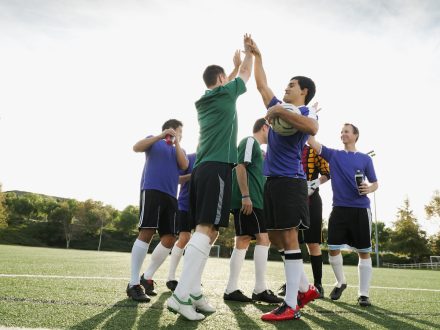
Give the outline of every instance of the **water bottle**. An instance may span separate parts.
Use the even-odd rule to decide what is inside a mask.
[[[359,194],[361,194],[360,190],[359,192],[359,187],[360,187],[363,181],[363,172],[362,174],[361,170],[356,170],[355,179],[356,184],[358,189]]]

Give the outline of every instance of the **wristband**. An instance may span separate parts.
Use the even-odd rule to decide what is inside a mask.
[[[248,198],[251,196],[249,195],[242,195],[241,199],[242,198],[243,199]]]

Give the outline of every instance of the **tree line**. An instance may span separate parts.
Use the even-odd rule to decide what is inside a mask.
[[[0,244],[14,244],[89,249],[120,251],[130,251],[133,242],[137,235],[138,216],[139,210],[137,206],[129,205],[121,211],[99,201],[90,200],[80,201],[73,199],[62,198],[27,192],[16,191],[2,192],[0,184]],[[392,227],[388,227],[382,222],[377,223],[380,253],[389,252],[397,257],[392,260],[415,262],[429,261],[429,255],[440,255],[440,229],[437,234],[429,236],[421,228],[410,207],[410,199],[406,198],[398,210]],[[219,239],[216,244],[221,246],[225,256],[232,250],[235,233],[232,220],[230,227],[223,229]],[[436,191],[425,207],[427,218],[435,221],[440,219],[440,192]],[[323,234],[325,242],[327,231],[324,227]],[[371,235],[375,244],[375,235]]]

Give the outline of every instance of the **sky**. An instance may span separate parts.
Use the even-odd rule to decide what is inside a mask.
[[[290,78],[296,75],[307,75],[315,81],[317,90],[314,100],[320,103],[320,129],[316,139],[328,147],[341,148],[340,129],[346,121],[360,127],[360,137],[357,147],[361,152],[375,151],[374,161],[380,189],[375,193],[377,219],[391,226],[405,198],[409,198],[410,205],[423,228],[431,234],[440,230],[440,219],[426,220],[424,208],[440,185],[440,176],[436,170],[440,163],[437,97],[440,86],[440,2],[433,0],[337,0],[333,1],[281,0],[188,0],[117,1],[113,0],[0,0],[0,179],[4,191],[21,190],[81,200],[94,199],[121,209],[130,204],[138,205],[140,179],[145,157],[132,151],[132,146],[144,136],[160,134],[162,123],[173,117],[184,122],[182,146],[189,152],[194,152],[198,141],[198,126],[194,103],[205,91],[201,73],[207,65],[218,64],[231,71],[234,51],[242,48],[243,33],[250,33],[260,48],[269,85],[280,98]],[[264,116],[265,109],[252,77],[247,85],[248,91],[238,100],[239,140],[251,134],[252,126],[257,118]],[[321,188],[325,219],[331,211],[331,189],[329,183]]]

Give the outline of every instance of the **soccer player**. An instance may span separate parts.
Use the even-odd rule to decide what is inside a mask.
[[[312,137],[309,140],[310,146],[320,155],[329,162],[331,170],[333,197],[333,208],[329,219],[328,232],[329,261],[332,267],[337,282],[330,295],[332,300],[338,300],[347,286],[346,280],[343,270],[343,260],[340,250],[344,245],[348,245],[355,249],[359,256],[358,272],[359,280],[358,303],[362,306],[370,306],[369,289],[372,273],[372,262],[370,257],[371,247],[371,222],[370,199],[366,196],[379,188],[372,160],[370,156],[356,150],[356,143],[359,137],[359,129],[352,124],[344,124],[341,133],[341,138],[345,150],[335,150],[322,145]],[[357,184],[355,176],[357,172],[368,179],[369,183],[363,180]]]
[[[219,227],[228,227],[231,196],[231,189],[232,167],[237,161],[237,124],[236,101],[238,97],[246,91],[245,84],[251,75],[252,67],[252,55],[247,44],[251,38],[245,34],[244,38],[245,50],[245,56],[238,72],[238,77],[230,82],[223,68],[217,65],[211,65],[206,68],[203,74],[204,81],[208,89],[205,93],[196,103],[200,133],[196,161],[190,183],[190,213],[196,224],[196,229],[186,247],[183,269],[177,286],[173,294],[167,301],[168,308],[182,315],[189,320],[203,320],[204,315],[195,311],[208,312],[214,312],[215,308],[211,306],[201,291],[201,278],[211,247],[218,235]]]
[[[261,118],[256,121],[253,128],[253,136],[245,138],[238,145],[238,164],[233,172],[231,209],[234,219],[236,236],[234,249],[231,256],[229,280],[224,295],[224,300],[244,302],[259,301],[270,303],[279,303],[284,301],[268,289],[265,279],[267,264],[268,252],[270,244],[266,228],[263,210],[263,191],[265,179],[262,172],[263,160],[261,145],[267,143],[269,125],[265,119]],[[245,258],[246,252],[252,239],[257,239],[254,251],[255,277],[255,284],[251,299],[238,289],[238,278]]]
[[[162,133],[156,136],[149,136],[137,142],[133,147],[134,152],[145,152],[146,159],[142,175],[141,184],[139,234],[133,245],[131,256],[131,278],[126,291],[128,296],[137,301],[146,302],[150,301],[150,297],[157,294],[154,288],[153,275],[167,257],[175,241],[175,220],[177,208],[177,190],[179,175],[179,170],[185,170],[188,166],[188,160],[180,144],[182,136],[182,123],[175,119],[170,119],[163,124]],[[160,242],[152,253],[150,263],[143,275],[139,279],[139,273],[147,253],[150,242],[156,231],[160,234]]]
[[[324,298],[324,290],[322,286],[322,255],[320,245],[322,242],[322,201],[319,192],[319,187],[330,179],[329,164],[310,147],[306,144],[303,149],[302,154],[302,162],[304,171],[306,175],[308,187],[308,199],[310,219],[310,228],[300,232],[300,243],[306,243],[310,257],[314,280],[314,285],[318,290],[320,294],[320,298]],[[284,296],[285,294],[285,283],[280,289],[278,294]],[[284,257],[284,251],[280,250],[283,259]]]
[[[191,236],[191,231],[195,229],[195,223],[189,215],[189,183],[194,164],[197,155],[193,153],[187,155],[189,163],[187,170],[183,171],[179,177],[180,190],[178,200],[178,207],[177,224],[179,236],[171,252],[170,264],[169,269],[168,278],[166,284],[171,291],[174,291],[178,283],[176,279],[176,270],[182,256],[185,247]]]
[[[295,105],[302,113],[298,114],[285,110],[268,85],[266,75],[263,67],[261,53],[252,39],[250,46],[255,58],[255,76],[257,87],[263,99],[264,104],[268,109],[266,116],[270,123],[277,116],[293,125],[298,131],[295,135],[281,136],[271,129],[269,130],[266,160],[264,164],[264,173],[267,178],[264,190],[264,208],[270,240],[276,245],[284,250],[285,259],[286,295],[284,301],[279,307],[268,313],[262,315],[262,320],[269,321],[279,321],[300,318],[300,308],[313,299],[319,297],[319,293],[314,286],[309,284],[304,271],[302,257],[298,239],[298,230],[309,228],[309,212],[307,202],[307,183],[301,160],[301,153],[309,134],[315,135],[318,130],[318,123],[316,114],[313,109],[306,106],[315,95],[315,84],[310,78],[302,76],[295,76],[289,81],[282,101]]]

